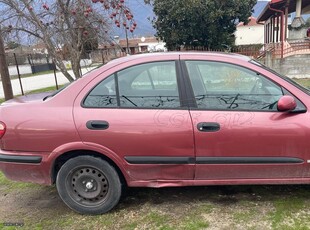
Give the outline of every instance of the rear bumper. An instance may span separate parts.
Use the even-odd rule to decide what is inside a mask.
[[[41,163],[42,159],[42,157],[40,156],[28,156],[12,155],[0,154],[0,162],[20,163],[31,164],[37,164]]]
[[[6,151],[0,150],[0,171],[2,171],[7,178],[13,180],[17,181],[30,182],[42,184],[46,184],[50,185],[52,183],[50,173],[50,166],[47,160],[49,153],[34,153],[24,152]]]

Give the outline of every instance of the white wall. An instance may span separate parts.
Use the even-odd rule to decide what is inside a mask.
[[[166,49],[165,44],[164,42],[151,42],[149,43],[140,43],[138,44],[139,48],[140,53],[141,52],[141,48],[139,47],[143,46],[147,46],[148,48],[148,52],[149,52],[165,51],[166,53],[167,49],[167,47]]]
[[[31,66],[29,65],[19,65],[19,70],[20,74],[30,74],[32,73]],[[92,60],[90,59],[82,59],[80,63],[81,67],[86,67],[91,65],[92,64]],[[17,69],[16,66],[9,66],[9,72],[10,76],[14,76],[18,75]],[[71,62],[67,61],[64,61],[65,66],[69,69],[70,67],[71,69]]]
[[[237,45],[241,45],[260,44],[264,44],[264,25],[256,25],[254,26],[238,26],[236,31],[235,34],[236,38],[235,43]]]
[[[92,64],[92,60],[90,59],[81,59],[80,64],[81,67],[86,67],[91,65]],[[63,62],[67,69],[71,69],[72,68],[71,61],[63,61]],[[59,69],[58,66],[57,69]]]
[[[19,70],[20,74],[30,74],[32,73],[31,66],[29,65],[19,65]],[[9,66],[9,72],[10,76],[14,76],[18,75],[17,68],[16,66]]]

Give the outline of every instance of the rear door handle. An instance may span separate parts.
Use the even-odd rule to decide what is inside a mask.
[[[215,122],[202,122],[197,124],[197,129],[202,132],[215,132],[220,130],[220,124]]]
[[[90,120],[92,121],[88,121],[86,124],[86,126],[88,129],[95,130],[104,130],[109,128],[109,123],[106,121],[94,120]]]

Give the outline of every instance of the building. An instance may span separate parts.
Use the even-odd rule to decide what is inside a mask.
[[[310,0],[271,0],[266,6],[260,15],[257,19],[258,23],[264,23],[265,36],[264,37],[265,49],[273,52],[274,56],[283,58],[287,56],[303,52],[310,52],[309,45],[310,45],[310,41],[306,39],[306,35],[307,28],[302,28],[305,23],[304,19],[302,18],[302,14],[310,14]],[[295,16],[292,20],[290,32],[288,29],[289,19],[289,14],[296,12]],[[288,34],[293,33],[290,35]]]
[[[139,53],[152,52],[167,51],[165,47],[165,43],[161,41],[154,37],[143,37],[139,38],[136,38],[128,39],[128,46],[129,52],[126,52],[132,55],[135,54]],[[127,49],[127,40],[125,39],[121,39],[122,40],[119,40],[118,44],[125,52]]]
[[[237,26],[237,28],[235,33],[235,37],[236,37],[235,43],[237,46],[242,45],[262,44],[264,44],[264,24],[260,23],[258,23],[255,17],[250,17],[249,19],[249,23],[247,24],[240,22]]]
[[[154,52],[164,52],[168,50],[165,47],[165,43],[162,41],[154,37],[145,37],[128,39],[120,39],[117,37],[115,37],[113,42],[111,43],[100,44],[97,51],[93,51],[91,54],[93,61],[98,62],[102,62],[104,63],[110,60],[120,57],[128,55],[132,55],[141,53]]]

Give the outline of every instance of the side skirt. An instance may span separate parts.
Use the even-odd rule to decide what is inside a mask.
[[[156,188],[173,187],[196,186],[208,186],[231,185],[274,185],[297,184],[310,184],[310,178],[284,178],[286,179],[280,178],[282,179],[244,179],[222,180],[185,180],[181,181],[175,180],[162,180],[140,181],[128,181],[128,187],[147,187]]]

